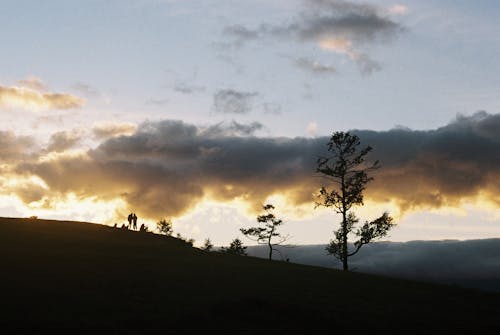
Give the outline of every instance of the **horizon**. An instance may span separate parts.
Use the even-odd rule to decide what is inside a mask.
[[[334,131],[349,131],[361,137],[361,145],[374,147],[368,158],[382,162],[366,189],[364,206],[354,209],[363,223],[388,210],[397,224],[385,239],[390,242],[490,239],[500,237],[500,81],[495,74],[500,72],[500,24],[495,15],[500,9],[499,2],[434,1],[247,0],[236,3],[226,0],[210,2],[165,0],[88,1],[76,4],[61,0],[37,1],[4,1],[0,6],[0,35],[9,51],[0,55],[0,172],[0,216],[86,221],[110,225],[126,223],[127,213],[134,212],[151,231],[162,217],[173,220],[174,231],[199,243],[208,238],[221,247],[237,236],[248,246],[251,242],[238,231],[255,225],[263,203],[274,203],[276,216],[285,220],[279,231],[292,235],[291,244],[305,245],[327,244],[341,220],[332,209],[314,208],[314,195],[325,182],[315,175],[316,158],[326,153],[326,142]]]

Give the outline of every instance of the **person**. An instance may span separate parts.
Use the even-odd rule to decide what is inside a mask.
[[[128,216],[127,221],[128,219],[128,227],[132,227],[131,226],[133,218],[133,216],[131,212]]]
[[[133,229],[136,230],[137,230],[137,219],[138,219],[135,213],[132,214],[133,225]]]

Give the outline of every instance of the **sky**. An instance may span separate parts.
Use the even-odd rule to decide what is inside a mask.
[[[262,205],[271,201],[276,207],[276,215],[284,219],[283,232],[291,234],[291,244],[327,243],[340,218],[330,209],[315,208],[313,195],[323,184],[315,173],[316,158],[325,153],[327,138],[335,131],[351,131],[374,149],[370,156],[382,164],[366,191],[364,207],[356,209],[362,220],[371,220],[388,210],[398,223],[386,239],[393,241],[490,238],[500,236],[500,77],[500,23],[496,18],[500,5],[497,1],[438,1],[230,0],[102,0],[68,1],[3,0],[0,4],[0,35],[4,52],[0,53],[0,215],[5,216],[82,220],[107,224],[124,223],[129,212],[136,212],[140,222],[152,228],[160,218],[171,218],[175,231],[200,242],[209,237],[218,246],[240,237],[239,228],[255,225]]]

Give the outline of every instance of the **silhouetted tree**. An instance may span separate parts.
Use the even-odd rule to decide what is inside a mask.
[[[230,254],[245,256],[247,255],[245,250],[248,248],[244,246],[241,240],[237,238],[235,238],[230,244],[230,246],[226,248],[227,247],[222,247],[219,252]]]
[[[173,225],[171,221],[170,220],[162,219],[156,223],[157,229],[160,233],[169,236],[171,236],[173,232]]]
[[[288,235],[284,236],[277,232],[277,227],[283,224],[282,220],[277,218],[272,212],[275,208],[272,204],[267,204],[262,207],[267,214],[257,215],[257,221],[264,224],[264,227],[252,227],[247,229],[241,228],[240,230],[244,235],[260,244],[265,244],[268,246],[269,250],[268,256],[269,260],[272,260],[272,254],[274,250],[279,251],[273,246],[281,244],[289,239]],[[273,242],[273,238],[278,240],[274,241]]]
[[[348,257],[355,255],[363,245],[368,244],[373,240],[385,236],[389,230],[393,226],[392,219],[387,212],[375,220],[370,222],[366,221],[361,227],[355,228],[355,224],[360,221],[352,211],[352,206],[363,205],[363,193],[367,183],[374,179],[368,176],[368,172],[380,168],[378,160],[368,165],[365,161],[365,156],[373,149],[369,146],[359,149],[360,141],[358,137],[348,132],[335,132],[327,143],[331,156],[317,158],[317,172],[322,174],[334,183],[332,188],[327,190],[323,185],[319,192],[317,206],[333,207],[337,213],[342,214],[342,221],[338,230],[334,231],[335,239],[331,240],[326,250],[340,260],[343,265],[343,270],[348,271]],[[348,251],[348,236],[351,232],[358,238],[354,243],[354,250]]]
[[[211,251],[213,248],[213,244],[212,244],[210,239],[208,237],[204,242],[204,244],[201,249],[207,251]]]

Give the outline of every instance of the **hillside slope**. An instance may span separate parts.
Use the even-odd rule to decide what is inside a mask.
[[[358,333],[372,330],[397,331],[416,334],[443,331],[459,333],[478,333],[500,329],[497,320],[500,310],[500,295],[446,286],[427,284],[281,262],[270,262],[262,259],[206,253],[188,246],[181,241],[148,233],[133,232],[94,224],[54,221],[0,218],[0,248],[2,259],[0,284],[2,307],[1,329],[16,332],[40,333],[103,334],[190,333],[213,330],[223,334],[268,333],[272,332],[301,334],[325,328],[337,333]]]

